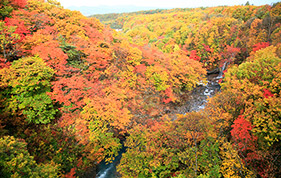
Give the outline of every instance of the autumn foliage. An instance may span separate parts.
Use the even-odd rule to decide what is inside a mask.
[[[90,168],[94,167],[102,161],[111,162],[124,144],[126,150],[117,169],[123,177],[272,177],[280,175],[280,111],[281,62],[280,57],[280,3],[270,6],[240,6],[165,10],[156,12],[121,15],[117,20],[123,27],[123,32],[119,33],[93,18],[87,18],[79,12],[65,9],[57,1],[13,0],[1,0],[0,22],[0,172],[6,177],[71,177],[82,176]],[[227,67],[221,80],[222,91],[211,99],[204,110],[174,116],[173,108],[186,104],[193,89],[206,81],[207,71],[220,70]]]

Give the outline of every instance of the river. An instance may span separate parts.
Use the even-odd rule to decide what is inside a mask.
[[[97,173],[96,177],[99,178],[115,178],[119,177],[117,172],[116,168],[120,161],[122,156],[122,152],[123,154],[125,151],[125,147],[123,147],[119,152],[118,156],[116,157],[115,158],[113,162],[108,164],[107,165],[104,161],[99,164],[97,168]]]
[[[173,112],[174,116],[176,114],[184,114],[188,112],[194,111],[198,111],[204,108],[208,98],[214,96],[219,90],[220,92],[220,85],[218,84],[218,80],[222,78],[222,73],[218,74],[207,75],[207,82],[206,84],[200,83],[192,92],[187,103],[181,107],[177,107]],[[125,148],[121,148],[123,149],[119,152],[119,154],[112,163],[108,164],[104,162],[100,163],[97,168],[97,173],[96,178],[117,178],[119,177],[117,171],[116,172],[116,167],[119,163],[123,153],[125,152]]]

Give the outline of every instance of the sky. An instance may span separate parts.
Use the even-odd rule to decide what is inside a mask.
[[[128,5],[146,7],[169,8],[183,8],[204,7],[216,6],[225,5],[238,5],[245,4],[248,0],[58,0],[61,4],[61,5],[65,7],[65,8],[73,6],[100,6],[105,5],[107,6]],[[279,2],[279,0],[249,0],[250,3],[250,4],[259,5],[269,4]]]

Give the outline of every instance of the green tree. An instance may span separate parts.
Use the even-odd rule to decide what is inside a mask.
[[[55,117],[56,111],[50,98],[47,94],[47,92],[50,92],[50,81],[55,71],[48,67],[41,58],[37,57],[26,57],[12,63],[11,67],[0,70],[1,86],[7,88],[3,91],[2,95],[7,98],[5,102],[6,102],[6,106],[5,110],[13,114],[20,110],[26,117],[27,121],[37,124],[41,123],[44,124],[49,123]]]
[[[13,136],[6,136],[2,138],[0,138],[0,171],[1,177],[6,178],[13,177],[34,178],[45,177],[43,178],[52,177],[59,177],[58,174],[58,166],[53,163],[47,164],[37,164],[32,156],[28,153],[27,149],[26,144],[23,140],[14,138]]]

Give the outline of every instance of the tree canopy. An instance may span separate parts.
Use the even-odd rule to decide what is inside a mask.
[[[280,113],[281,59],[280,46],[281,32],[280,3],[260,6],[245,5],[241,6],[160,10],[106,16],[103,22],[107,24],[117,24],[123,31],[117,32],[95,18],[84,17],[80,12],[64,9],[56,0],[1,0],[0,22],[0,174],[4,177],[70,177],[83,176],[88,169],[96,166],[102,161],[111,162],[124,144],[126,150],[117,168],[122,177],[274,177],[280,176]],[[214,71],[224,73],[220,81],[221,91],[207,102],[205,109],[175,116],[173,109],[182,106],[188,102],[193,90],[199,85],[206,83],[206,74]],[[228,70],[222,71],[225,66]]]

